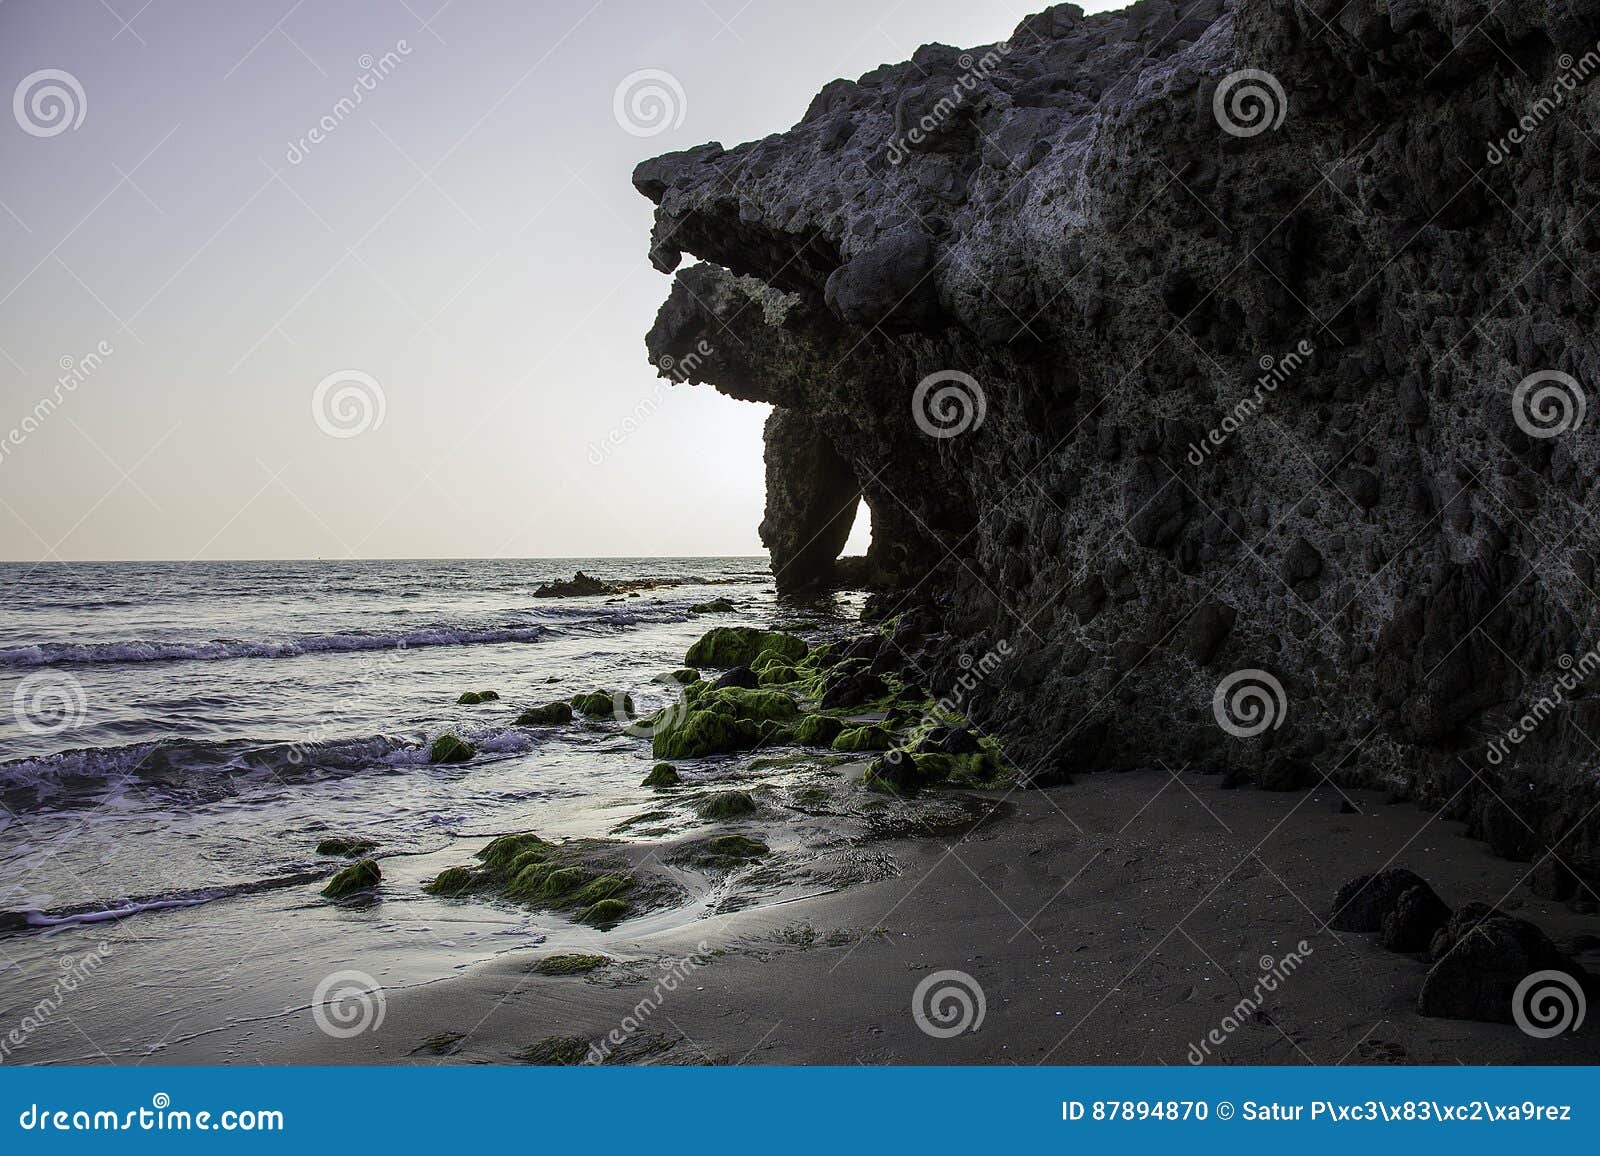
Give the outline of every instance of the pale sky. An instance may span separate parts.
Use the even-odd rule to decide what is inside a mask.
[[[730,145],[789,128],[829,79],[857,76],[933,40],[965,47],[1004,39],[1031,6],[997,0],[527,0],[6,0],[0,4],[0,76],[13,108],[0,122],[0,560],[757,554],[763,492],[760,433],[765,409],[656,379],[641,341],[671,283],[645,260],[651,207],[628,182],[639,159],[715,139]],[[613,110],[619,84],[641,69],[666,72],[682,91],[662,132],[630,134]],[[341,392],[382,405],[340,407]],[[63,387],[64,364],[87,367]]]

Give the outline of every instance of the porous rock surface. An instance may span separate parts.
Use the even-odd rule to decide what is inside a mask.
[[[1598,700],[1574,692],[1492,759],[1489,745],[1548,695],[1565,666],[1597,644],[1596,416],[1558,436],[1532,436],[1515,417],[1513,392],[1529,374],[1559,370],[1589,394],[1600,386],[1600,82],[1583,63],[1600,38],[1600,0],[1148,0],[1092,18],[1065,4],[1027,18],[1004,43],[965,50],[927,44],[910,61],[826,84],[793,129],[733,149],[712,143],[641,163],[633,183],[657,205],[651,260],[676,278],[647,343],[682,378],[775,407],[768,440],[769,503],[763,528],[783,590],[827,582],[841,505],[861,492],[874,517],[874,568],[893,589],[885,608],[918,605],[930,626],[919,672],[936,691],[957,676],[956,657],[1010,645],[963,705],[1025,770],[1193,763],[1260,778],[1285,765],[1431,802],[1563,890],[1600,874]],[[953,436],[932,436],[912,411],[919,382],[950,370],[969,375],[983,393],[983,415]],[[1268,672],[1284,689],[1270,725],[1244,738],[1217,723],[1216,686],[1238,670]],[[1243,68],[1270,74],[1284,99],[1254,81],[1268,120],[1228,85],[1218,115],[1218,87]]]

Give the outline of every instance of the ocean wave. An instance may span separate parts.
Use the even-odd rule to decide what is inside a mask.
[[[609,608],[552,606],[533,608],[520,614],[522,622],[494,626],[445,624],[391,632],[317,633],[281,639],[149,640],[139,639],[76,642],[46,642],[25,646],[0,647],[0,669],[75,664],[127,664],[238,659],[280,659],[320,653],[341,653],[538,642],[554,629],[611,630],[637,626],[646,622],[680,621],[687,617],[686,605],[656,604]]]
[[[0,667],[23,667],[78,663],[137,663],[183,661],[209,661],[243,658],[282,658],[322,652],[350,652],[536,641],[549,631],[544,624],[475,629],[441,627],[389,634],[335,634],[313,635],[278,641],[222,639],[201,642],[132,640],[78,643],[45,643],[31,646],[0,648]]]

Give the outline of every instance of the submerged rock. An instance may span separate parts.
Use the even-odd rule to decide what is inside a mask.
[[[375,860],[368,858],[344,868],[335,874],[321,892],[324,897],[336,899],[375,888],[380,884],[382,876],[379,866]]]
[[[569,702],[555,701],[525,709],[514,722],[517,726],[542,726],[557,725],[571,721],[574,716],[573,706]]]
[[[570,705],[579,713],[594,718],[614,715],[619,705],[625,714],[631,715],[634,709],[634,703],[631,695],[622,695],[620,700],[615,692],[602,689],[591,692],[575,694],[570,701]]]
[[[320,841],[315,848],[318,855],[348,858],[354,858],[365,855],[377,847],[376,840],[355,836],[331,836]]]
[[[831,744],[834,750],[845,752],[877,751],[886,750],[894,745],[892,736],[881,727],[873,725],[851,727],[840,732]]]
[[[696,614],[731,612],[735,610],[735,604],[729,599],[725,597],[720,597],[707,602],[695,604],[689,607],[689,613]]]
[[[579,570],[571,580],[551,582],[543,584],[533,591],[533,597],[545,598],[550,597],[570,597],[600,595],[613,595],[622,593],[625,588],[593,578]]]
[[[674,766],[666,762],[658,762],[652,768],[643,781],[641,786],[656,788],[668,788],[678,786],[682,779]]]
[[[447,733],[438,737],[430,747],[429,760],[430,764],[445,764],[466,762],[473,758],[477,752],[475,745],[452,734]]]
[[[739,817],[753,812],[758,808],[754,799],[748,792],[734,790],[714,793],[699,801],[694,807],[701,818],[715,821]]]
[[[498,692],[490,690],[463,692],[457,699],[457,705],[475,705],[487,702],[498,701],[499,697]]]

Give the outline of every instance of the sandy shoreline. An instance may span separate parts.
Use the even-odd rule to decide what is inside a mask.
[[[1418,958],[1384,951],[1369,937],[1323,927],[1336,886],[1362,871],[1402,865],[1420,872],[1451,905],[1481,899],[1536,922],[1562,946],[1593,944],[1600,920],[1532,896],[1523,884],[1530,865],[1495,859],[1456,824],[1366,791],[1349,793],[1360,813],[1340,813],[1341,796],[1330,788],[1292,795],[1222,789],[1218,778],[1156,771],[1088,777],[1072,787],[1012,794],[992,817],[955,845],[933,837],[893,842],[898,877],[813,898],[697,921],[689,926],[630,941],[626,927],[602,940],[616,961],[585,976],[545,977],[530,967],[564,949],[558,940],[494,959],[455,978],[387,995],[382,1026],[350,1039],[329,1039],[308,1017],[264,1062],[331,1063],[505,1063],[556,1037],[597,1044],[620,1032],[611,1062],[698,1063],[930,1063],[1181,1064],[1255,986],[1265,963],[1284,959],[1303,940],[1310,949],[1254,1015],[1210,1049],[1209,1063],[1593,1063],[1600,1059],[1600,1029],[1539,1041],[1512,1026],[1420,1017],[1413,1005],[1426,968]],[[986,1008],[980,1029],[940,1039],[921,1031],[912,1014],[913,991],[923,979],[944,969],[966,972],[982,987]],[[708,955],[696,965],[682,964],[703,942]],[[1593,947],[1575,956],[1593,970]]]

